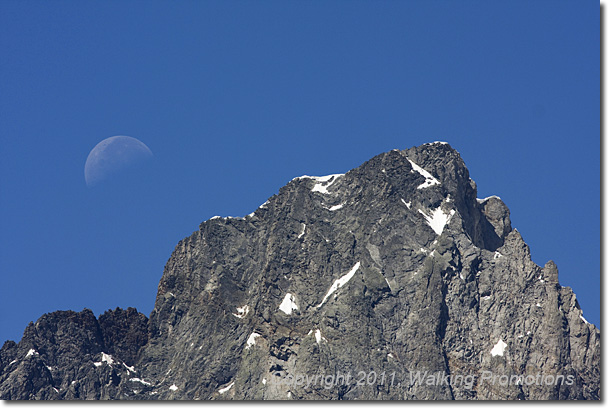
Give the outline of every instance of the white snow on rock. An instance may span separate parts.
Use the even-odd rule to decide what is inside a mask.
[[[26,357],[38,355],[40,354],[34,349],[30,349],[26,355],[25,357],[28,358]]]
[[[178,390],[178,387],[174,384],[173,384],[168,388],[173,391],[174,391]]]
[[[499,196],[493,195],[482,199],[478,198],[477,197],[477,202],[481,204],[492,198],[495,198],[501,200],[501,198]]]
[[[417,188],[417,189],[421,189],[430,187],[436,185],[440,185],[440,182],[427,171],[422,168],[418,165],[409,159],[409,161],[413,169],[413,171],[415,171],[422,175],[426,179],[424,183],[420,184]]]
[[[240,318],[240,319],[246,316],[249,312],[249,306],[245,305],[242,307],[237,307],[236,309],[238,313],[232,313],[235,317]]]
[[[102,357],[101,361],[104,362],[105,362],[110,365],[114,363],[112,356],[102,352]]]
[[[142,384],[150,386],[152,384],[150,383],[138,378],[130,378],[129,380],[133,382],[138,382]]]
[[[266,385],[267,381],[266,378],[263,378],[262,381],[263,385]]]
[[[584,317],[582,314],[579,316],[582,321],[586,324],[590,324]]]
[[[505,349],[508,345],[501,340],[500,338],[496,345],[492,348],[491,352],[490,352],[492,356],[503,356],[504,354]]]
[[[322,337],[321,332],[318,328],[315,332],[315,337],[317,344],[320,344],[322,340],[326,341],[326,338]]]
[[[10,362],[9,365],[10,366],[18,361],[16,360],[14,360]]]
[[[299,238],[299,239],[305,234],[306,224],[302,223],[302,230],[300,234],[299,234],[297,238]]]
[[[124,363],[122,364],[127,368],[128,372],[134,372],[135,374],[135,370],[134,366],[129,366]]]
[[[407,202],[405,200],[401,198],[402,203],[409,209],[411,209],[411,201]]]
[[[297,310],[299,309],[295,301],[294,297],[291,293],[287,293],[279,307],[279,309],[285,313],[285,314],[289,315],[291,314],[293,310]]]
[[[504,256],[500,253],[501,252],[496,251],[495,251],[494,255],[494,259],[498,259],[499,258]]]
[[[309,176],[305,175],[297,178],[298,179],[302,179],[306,178],[309,179],[313,179],[318,183],[314,186],[311,191],[314,192],[319,192],[323,194],[330,194],[327,190],[333,183],[337,181],[339,177],[343,176],[345,174],[333,174],[319,177],[313,176]]]
[[[489,296],[486,296],[482,297],[482,300],[487,300],[491,299],[491,296],[487,295]]]
[[[227,387],[219,389],[218,392],[218,393],[223,394],[230,390],[234,385],[234,382],[231,382]]]
[[[248,349],[252,346],[256,344],[256,338],[262,336],[254,331],[253,333],[251,333],[246,343],[246,349]]]
[[[448,145],[448,143],[443,141],[434,141],[434,142],[422,144],[425,145],[436,145],[434,144]]]
[[[434,230],[437,235],[441,234],[444,228],[451,219],[451,217],[455,214],[455,210],[451,209],[449,214],[447,214],[439,207],[431,211],[431,215],[429,215],[420,209],[419,211],[425,218],[429,226]]]
[[[102,362],[94,362],[94,366],[97,367],[101,366],[102,364]]]
[[[210,220],[212,220],[221,219],[222,217],[217,215],[210,218]]]
[[[346,204],[344,203],[338,205],[332,206],[329,208],[327,209],[330,211],[335,211],[341,209]]]
[[[345,285],[354,275],[360,266],[360,262],[357,262],[351,269],[347,274],[336,280],[334,282],[324,297],[321,303],[316,307],[321,307],[334,292]]]

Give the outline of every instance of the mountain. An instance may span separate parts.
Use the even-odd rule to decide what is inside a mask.
[[[0,352],[0,397],[4,399],[202,399],[406,400],[451,399],[595,399],[600,398],[600,331],[586,321],[572,290],[559,284],[557,266],[550,260],[543,268],[532,262],[528,245],[511,225],[509,210],[499,197],[477,199],[477,188],[458,152],[445,143],[436,143],[381,154],[345,174],[293,179],[253,213],[243,218],[215,217],[202,223],[196,232],[179,242],[167,263],[158,287],[154,309],[148,318],[131,308],[111,310],[96,318],[90,310],[48,313],[27,327],[19,344],[7,340]]]

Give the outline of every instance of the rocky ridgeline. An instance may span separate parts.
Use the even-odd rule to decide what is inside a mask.
[[[508,207],[497,197],[477,199],[476,186],[458,153],[445,143],[432,143],[402,151],[394,150],[375,157],[343,175],[294,178],[255,212],[243,218],[212,218],[179,243],[167,263],[158,288],[155,306],[149,319],[134,309],[108,311],[96,319],[91,311],[50,313],[28,326],[20,343],[6,342],[0,352],[0,399],[258,399],[349,399],[370,400],[393,399],[600,399],[600,332],[594,325],[587,323],[571,289],[559,285],[557,266],[551,261],[541,268],[531,261],[529,248],[511,224]]]

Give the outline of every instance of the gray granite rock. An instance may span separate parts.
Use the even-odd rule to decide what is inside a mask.
[[[131,309],[110,311],[96,319],[90,311],[51,313],[27,327],[21,343],[6,342],[0,353],[0,397],[4,399],[125,399],[228,400],[341,399],[376,400],[478,399],[493,400],[600,399],[600,331],[586,322],[572,289],[559,285],[557,266],[551,261],[541,268],[532,262],[528,246],[511,224],[509,210],[499,197],[477,199],[476,186],[458,152],[442,142],[383,153],[341,176],[295,178],[255,212],[243,218],[212,218],[177,245],[165,267],[150,320]]]

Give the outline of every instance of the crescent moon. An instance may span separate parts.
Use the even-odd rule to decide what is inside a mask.
[[[152,157],[153,153],[144,143],[135,138],[127,136],[114,136],[105,139],[98,143],[90,152],[85,163],[84,174],[87,186],[92,186],[100,182],[115,173]]]

